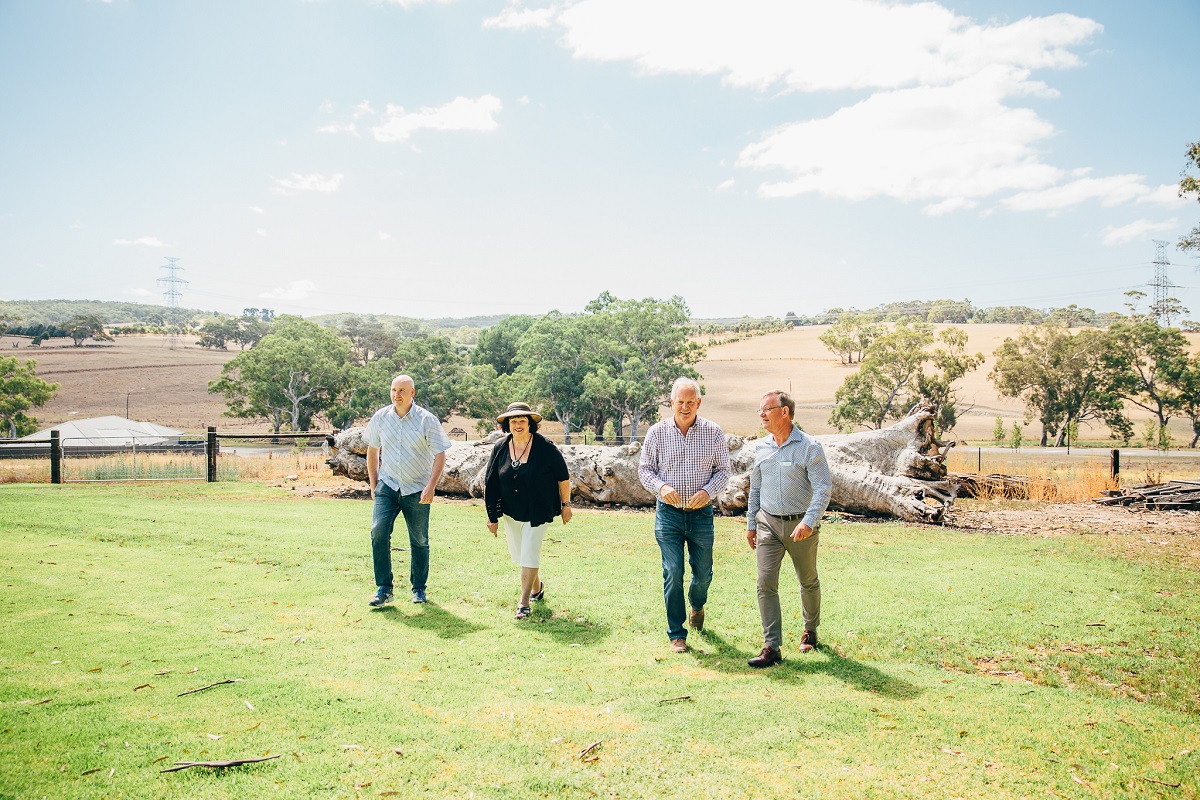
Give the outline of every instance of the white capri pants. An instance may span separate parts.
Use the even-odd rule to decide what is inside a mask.
[[[510,556],[514,563],[521,567],[537,569],[540,567],[540,554],[546,525],[531,526],[529,522],[521,522],[503,514],[502,519],[506,535]]]

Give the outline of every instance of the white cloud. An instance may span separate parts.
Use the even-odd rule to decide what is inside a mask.
[[[265,210],[259,206],[249,206],[248,210],[252,212],[260,215],[265,214]]]
[[[381,241],[386,241],[391,238],[391,234],[383,231],[378,231],[378,239]]]
[[[475,99],[459,97],[441,106],[423,108],[416,112],[406,112],[402,106],[388,104],[385,122],[372,130],[377,141],[384,142],[403,142],[418,130],[425,129],[443,131],[492,131],[499,126],[494,116],[502,110],[502,104],[498,97],[488,94]]]
[[[368,100],[364,100],[355,107],[353,115],[353,119],[358,119],[364,116],[373,115],[377,113]]]
[[[1152,203],[1170,207],[1181,207],[1195,202],[1189,198],[1179,197],[1179,184],[1164,184],[1153,188],[1144,196],[1139,198],[1138,203]]]
[[[1033,145],[1053,133],[1053,127],[1029,110],[1009,107],[1000,101],[1006,89],[1011,90],[1021,77],[992,71],[946,87],[925,87],[876,93],[856,105],[846,107],[825,118],[784,125],[740,152],[737,166],[784,172],[787,179],[763,184],[759,193],[770,198],[813,192],[856,201],[883,195],[907,202],[930,201],[936,214],[943,200],[965,208],[969,201],[999,192],[1046,187],[1060,178],[1060,171],[1039,161]]]
[[[790,0],[583,0],[569,5],[529,8],[517,2],[484,23],[487,27],[521,29],[554,25],[564,32],[560,43],[579,59],[632,63],[642,75],[710,75],[733,87],[772,92],[857,92],[860,99],[823,118],[795,120],[765,134],[739,154],[739,167],[778,173],[759,188],[763,197],[780,197],[812,192],[856,201],[881,196],[924,204],[923,213],[934,215],[976,208],[984,198],[1046,190],[1073,177],[1068,170],[1046,163],[1039,146],[1055,134],[1054,126],[1020,103],[1021,98],[1057,98],[1057,90],[1032,75],[1035,70],[1075,68],[1083,63],[1077,51],[1104,29],[1097,21],[1069,14],[1029,17],[1012,22],[978,22],[936,2],[901,3],[888,0],[845,0],[801,3]],[[1144,197],[1148,187],[1130,190],[1126,176],[1116,176],[1094,196],[1107,203]],[[1083,184],[1040,199],[1031,195],[1012,200],[1011,207],[1084,197]]]
[[[1140,219],[1132,223],[1118,227],[1110,226],[1106,227],[1102,239],[1102,243],[1107,246],[1115,246],[1138,240],[1159,232],[1168,232],[1174,230],[1178,225],[1178,221],[1174,219],[1164,222],[1154,222],[1144,219]]]
[[[255,231],[256,234],[261,237],[266,237],[267,233],[265,229],[261,228],[256,228]]]
[[[305,300],[317,290],[317,284],[311,280],[303,279],[290,282],[287,286],[275,288],[260,295],[260,299],[288,302],[297,302]]]
[[[953,197],[934,203],[930,203],[922,208],[922,213],[928,216],[940,216],[961,210],[968,210],[977,207],[978,203],[977,201],[962,197]]]
[[[331,101],[325,99],[318,107],[318,112],[327,114],[332,112],[334,107]]]
[[[1060,185],[1032,191],[1021,192],[1003,200],[1004,205],[1014,210],[1025,211],[1058,210],[1092,200],[1098,200],[1103,206],[1111,207],[1147,196],[1151,191],[1141,175],[1117,175],[1104,178],[1083,178]]]
[[[720,183],[716,188],[717,191],[724,191],[729,189],[733,187],[735,183],[734,179],[730,178]]]
[[[317,192],[328,193],[337,191],[344,177],[340,172],[328,178],[318,173],[303,175],[292,173],[291,177],[283,179],[276,178],[272,179],[276,185],[271,191],[277,194],[291,195],[297,192]]]
[[[720,75],[731,85],[763,89],[776,85],[803,91],[896,88],[917,85],[948,85],[994,67],[1035,69],[1077,66],[1081,61],[1069,48],[1083,44],[1103,29],[1096,21],[1066,14],[1026,18],[1011,24],[977,24],[934,2],[903,4],[873,0],[798,3],[791,0],[744,0],[734,4],[721,0],[584,0],[552,15],[565,30],[564,44],[579,58],[607,61],[633,61],[645,73]]]
[[[138,298],[147,298],[155,295],[151,291],[145,288],[137,287],[139,288],[127,288],[123,290],[123,295]]]
[[[153,236],[144,236],[133,240],[125,239],[117,239],[113,241],[114,245],[122,246],[137,245],[152,247],[169,247],[170,245]]]
[[[511,5],[504,9],[497,16],[483,20],[484,28],[515,30],[544,29],[550,27],[557,13],[555,8],[541,8],[529,9],[523,8],[518,5]]]
[[[343,133],[347,133],[358,138],[359,134],[356,123],[351,122],[349,123],[332,123],[321,126],[316,129],[318,133],[328,133],[332,134]]]

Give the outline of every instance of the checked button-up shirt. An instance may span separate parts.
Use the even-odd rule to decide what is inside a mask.
[[[663,485],[672,486],[684,502],[698,491],[704,489],[713,500],[724,490],[730,477],[729,449],[722,429],[714,422],[698,416],[684,436],[672,416],[655,424],[649,429],[642,451],[639,467],[639,478],[644,487],[657,497]]]
[[[769,434],[758,442],[755,448],[747,510],[747,530],[757,530],[755,515],[761,509],[774,516],[789,516],[803,514],[803,522],[815,531],[829,502],[832,490],[832,478],[822,445],[795,426],[783,445],[777,445],[773,437]]]

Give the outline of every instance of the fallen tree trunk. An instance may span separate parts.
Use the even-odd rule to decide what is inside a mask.
[[[944,460],[951,445],[939,442],[933,432],[933,407],[919,407],[903,420],[888,428],[849,434],[822,435],[815,438],[823,444],[833,477],[831,508],[857,514],[894,517],[910,521],[939,523],[957,495],[957,485],[948,478]],[[642,507],[654,505],[655,497],[641,485],[637,473],[640,456],[640,443],[616,447],[580,445],[560,446],[572,477],[572,496],[591,503]],[[487,459],[499,432],[482,441],[452,443],[438,488],[438,493],[481,498]],[[728,515],[744,514],[748,499],[750,471],[756,440],[727,435],[733,474],[725,491],[714,501],[720,513]],[[367,476],[362,428],[351,428],[330,439],[331,458],[326,462],[336,474],[366,482]]]

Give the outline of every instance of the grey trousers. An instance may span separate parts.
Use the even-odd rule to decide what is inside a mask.
[[[801,587],[801,603],[805,630],[816,631],[820,621],[821,594],[816,562],[819,539],[819,525],[807,539],[797,542],[792,541],[791,534],[799,520],[785,521],[760,510],[756,515],[757,531],[756,555],[757,559],[757,595],[765,646],[782,648],[782,619],[778,588],[781,565],[785,554],[790,557]]]

